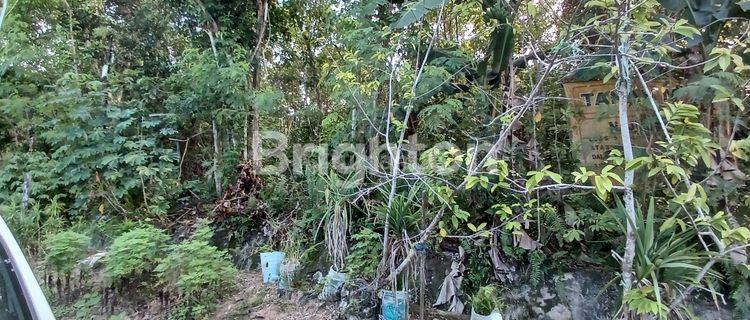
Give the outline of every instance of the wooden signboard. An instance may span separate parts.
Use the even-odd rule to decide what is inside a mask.
[[[585,167],[593,169],[600,168],[607,159],[611,150],[615,149],[622,150],[617,103],[618,99],[614,82],[604,83],[600,81],[587,82],[565,83],[564,88],[566,95],[570,100],[572,115],[569,120],[571,131],[571,139],[574,151],[578,152],[580,161]],[[629,108],[629,120],[632,123],[639,120],[634,108]],[[635,146],[639,145],[638,136],[631,131]]]

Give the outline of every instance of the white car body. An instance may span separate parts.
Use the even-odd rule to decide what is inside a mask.
[[[29,319],[40,320],[54,320],[55,318],[43,292],[15,238],[1,217],[0,218],[0,262],[0,307],[0,319],[5,320],[25,320]]]

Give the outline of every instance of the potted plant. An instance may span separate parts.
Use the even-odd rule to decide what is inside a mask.
[[[501,310],[503,305],[502,301],[499,296],[499,289],[491,285],[480,287],[477,293],[473,295],[471,300],[472,308],[471,320],[502,320]]]

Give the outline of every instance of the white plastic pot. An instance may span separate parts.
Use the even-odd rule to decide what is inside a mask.
[[[491,314],[487,315],[481,315],[475,312],[473,308],[472,307],[472,311],[470,320],[503,320],[502,314],[498,310],[494,310]]]

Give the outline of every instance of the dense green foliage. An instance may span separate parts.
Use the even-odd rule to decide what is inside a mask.
[[[368,283],[367,290],[417,288],[424,265],[454,259],[464,269],[460,297],[486,310],[523,285],[543,288],[559,273],[595,269],[621,291],[619,316],[687,317],[693,312],[690,298],[707,299],[731,309],[737,319],[750,318],[748,246],[750,239],[750,133],[748,99],[750,5],[747,0],[593,0],[407,0],[256,0],[66,0],[32,1],[8,0],[0,16],[0,213],[45,278],[48,291],[57,288],[56,309],[71,317],[135,316],[130,306],[159,301],[160,316],[185,319],[208,318],[263,251],[286,252],[285,272],[299,272],[292,289],[313,288],[307,282],[315,271],[347,271],[353,283]],[[562,84],[582,84],[606,89],[575,96]],[[70,290],[70,277],[77,274],[79,290]],[[80,260],[104,256],[86,266]],[[590,130],[602,135],[584,139]]]
[[[472,297],[471,302],[473,311],[480,315],[488,315],[496,310],[502,310],[503,304],[500,299],[500,295],[497,288],[493,286],[485,286],[479,288],[476,293]]]
[[[78,265],[81,260],[86,257],[86,252],[90,241],[89,237],[73,231],[65,231],[51,235],[45,239],[46,261],[48,265],[52,267],[55,272],[64,275],[70,274]]]
[[[366,277],[375,274],[379,261],[378,256],[382,249],[382,245],[379,240],[380,239],[379,235],[369,228],[363,228],[357,233],[351,236],[354,243],[350,249],[350,252],[346,259],[346,264],[349,272],[357,276]]]
[[[230,292],[235,283],[234,279],[236,270],[229,260],[226,252],[220,250],[208,243],[213,234],[208,224],[200,224],[190,239],[178,244],[174,244],[168,248],[169,252],[154,270],[157,276],[166,286],[168,290],[172,290],[179,294],[178,308],[175,312],[175,318],[189,318],[194,317],[198,318],[206,316],[218,299]]]
[[[111,247],[105,258],[106,272],[111,278],[121,281],[126,280],[130,281],[138,279],[145,275],[151,274],[159,261],[163,258],[165,249],[169,236],[162,231],[150,225],[140,228],[136,228],[124,233],[113,240]]]

